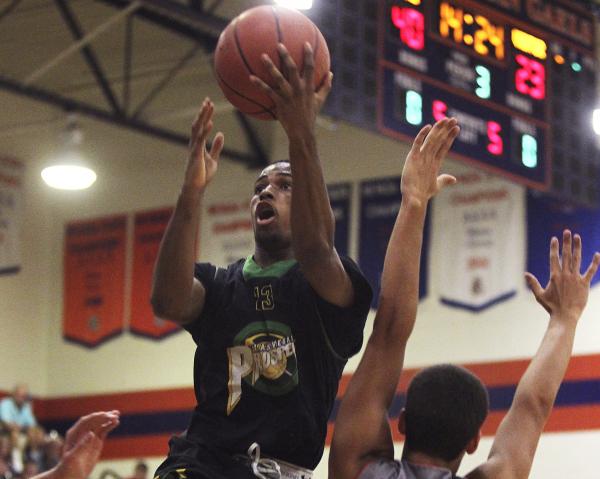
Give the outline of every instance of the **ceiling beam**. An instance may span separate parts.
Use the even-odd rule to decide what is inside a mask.
[[[194,45],[188,51],[178,62],[175,66],[171,68],[159,82],[145,97],[136,108],[132,115],[133,118],[137,118],[141,116],[144,110],[165,88],[188,63],[197,53],[200,47],[198,45]]]
[[[99,62],[96,57],[92,49],[89,45],[83,45],[81,51],[84,58],[104,95],[114,112],[120,113],[122,110],[113,92],[109,82],[103,72]],[[82,29],[79,23],[71,9],[65,0],[54,0],[64,20],[75,39],[80,40],[84,37]]]
[[[1,10],[0,11],[0,20],[1,20],[8,16],[18,5],[21,1],[22,0],[12,0],[10,4],[5,7]]]
[[[254,156],[257,160],[256,164],[249,166],[260,167],[265,166],[269,164],[269,158],[260,140],[259,136],[250,123],[247,116],[238,110],[236,110],[235,113],[237,118],[252,149]]]
[[[143,6],[136,11],[135,15],[196,42],[202,43],[210,51],[214,51],[219,35],[230,21],[205,12],[201,13],[183,4],[169,0],[139,0]],[[98,0],[104,3],[121,9],[129,6],[133,2],[129,0]]]
[[[0,88],[15,94],[46,103],[70,112],[76,112],[106,123],[119,126],[157,138],[182,146],[188,147],[189,137],[176,132],[151,125],[143,121],[122,115],[118,115],[108,111],[102,110],[92,105],[74,100],[40,88],[25,85],[13,79],[0,75]],[[232,160],[241,162],[249,166],[259,164],[263,160],[250,154],[230,149],[224,148],[221,155]]]

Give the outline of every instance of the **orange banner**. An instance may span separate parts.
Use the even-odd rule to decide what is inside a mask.
[[[65,235],[64,270],[64,299],[63,338],[90,347],[94,347],[115,336],[122,333],[124,321],[124,298],[127,219],[126,215],[120,215],[89,220],[67,223]]]
[[[154,316],[149,302],[150,298],[154,264],[158,253],[160,244],[173,210],[171,207],[162,209],[138,213],[135,216],[133,265],[132,273],[131,314],[130,329],[131,333],[156,339],[161,339],[171,334],[182,330],[174,323],[168,322]]]

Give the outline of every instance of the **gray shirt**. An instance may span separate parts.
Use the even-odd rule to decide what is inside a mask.
[[[418,465],[404,461],[392,461],[384,459],[380,459],[369,464],[365,467],[357,479],[461,479],[452,474],[448,469],[431,466]]]

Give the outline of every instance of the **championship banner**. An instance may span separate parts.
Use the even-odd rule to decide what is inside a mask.
[[[335,219],[335,229],[334,244],[337,251],[340,256],[348,256],[349,252],[349,238],[350,219],[351,211],[350,211],[352,187],[350,183],[341,183],[339,184],[327,185],[328,194]]]
[[[531,191],[527,196],[527,270],[536,276],[542,285],[546,284],[549,278],[549,266],[548,255],[550,240],[554,235],[562,242],[562,233],[564,229],[570,229],[573,234],[577,233],[581,236],[583,245],[582,258],[582,273],[586,270],[592,260],[594,252],[600,251],[600,210],[586,207],[577,207],[555,199]],[[600,275],[596,275],[592,282],[594,284],[600,281]]]
[[[0,274],[9,274],[18,272],[21,268],[20,245],[19,237],[20,231],[21,212],[22,180],[24,168],[22,163],[12,158],[0,157]]]
[[[360,200],[361,208],[360,212],[359,249],[359,264],[367,279],[373,288],[373,294],[372,308],[377,307],[379,296],[381,275],[388,243],[399,211],[401,201],[400,182],[400,177],[391,177],[381,179],[365,181],[360,183]],[[423,237],[422,253],[420,265],[419,298],[425,297],[427,293],[427,273],[429,230],[429,220],[426,220]]]
[[[162,339],[182,329],[175,323],[158,318],[154,316],[150,302],[153,272],[161,241],[174,208],[170,207],[162,209],[135,213],[134,220],[133,258],[130,319],[129,330],[134,334],[154,339]]]
[[[63,338],[88,347],[95,347],[123,332],[127,216],[122,215],[89,220],[67,223],[65,234],[64,267],[64,295]]]
[[[521,261],[525,248],[524,241],[524,188],[483,173],[473,172],[458,177],[458,184],[444,189],[433,200],[433,223],[434,251],[436,251],[435,274],[439,281],[438,290],[443,304],[478,312],[507,299],[514,295],[523,278],[523,265]]]
[[[223,267],[242,258],[254,253],[254,236],[250,213],[250,198],[246,193],[236,198],[211,203],[207,205],[203,217],[206,221],[203,230],[208,232],[202,237],[201,254],[202,261],[209,261],[215,265]]]

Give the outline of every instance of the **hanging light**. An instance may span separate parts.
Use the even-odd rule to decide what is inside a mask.
[[[94,183],[97,177],[96,173],[87,166],[84,158],[81,152],[81,145],[83,141],[83,133],[80,128],[74,115],[70,115],[67,121],[67,126],[63,134],[61,153],[52,161],[53,164],[43,169],[41,175],[46,184],[52,188],[68,190],[79,190],[88,188]]]
[[[313,0],[275,0],[275,4],[276,3],[285,7],[293,8],[299,10],[307,10],[312,8]]]

